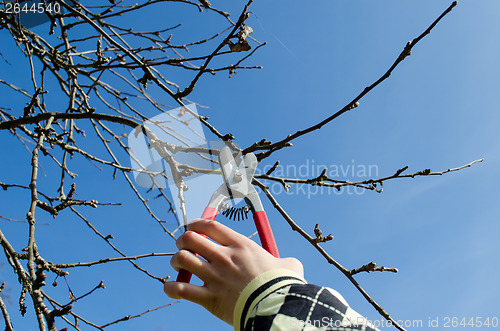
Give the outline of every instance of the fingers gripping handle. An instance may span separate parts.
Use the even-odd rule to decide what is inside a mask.
[[[201,218],[209,220],[215,220],[217,215],[218,211],[216,208],[208,207],[206,207],[203,213]],[[179,282],[189,283],[192,277],[192,273],[184,269],[181,269],[177,277],[176,281]],[[198,258],[199,254],[196,253],[195,254]],[[201,235],[205,237],[207,236]]]
[[[280,257],[276,243],[265,211],[257,211],[253,213],[253,217],[261,242],[262,247],[272,255],[278,258]],[[181,269],[177,277],[176,281],[179,282],[189,283],[192,277],[192,273],[184,269]],[[215,220],[218,212],[216,208],[208,207],[207,206],[201,218],[209,220]],[[195,253],[196,257],[200,254]]]
[[[276,258],[280,257],[276,243],[265,211],[257,211],[253,213],[253,218],[260,238],[262,247]]]

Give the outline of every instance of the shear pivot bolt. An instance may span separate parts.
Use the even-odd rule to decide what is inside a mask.
[[[233,180],[238,183],[239,182],[241,182],[243,178],[242,174],[240,172],[236,172],[234,175]]]

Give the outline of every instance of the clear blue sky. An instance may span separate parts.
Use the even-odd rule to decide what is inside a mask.
[[[386,183],[382,195],[375,192],[303,195],[292,188],[292,194],[281,193],[275,196],[300,226],[311,233],[317,222],[324,232],[336,238],[323,246],[331,255],[349,269],[371,262],[401,270],[398,274],[386,273],[362,274],[356,278],[372,296],[397,320],[422,320],[425,330],[429,319],[439,319],[441,331],[446,317],[500,318],[498,274],[499,234],[499,214],[498,172],[500,168],[499,101],[500,48],[498,15],[500,3],[494,0],[461,1],[461,2],[413,51],[388,80],[362,100],[359,107],[318,131],[296,140],[293,147],[276,153],[259,167],[279,161],[297,168],[305,164],[325,165],[332,169],[372,166],[372,175],[385,176],[408,164],[410,173],[429,168],[438,171],[463,165],[480,158],[486,160],[468,169],[438,177],[394,180]],[[263,70],[241,71],[229,79],[225,73],[203,77],[190,99],[210,108],[201,111],[221,131],[234,133],[239,145],[245,147],[263,138],[274,141],[323,119],[339,109],[388,69],[407,42],[420,34],[452,2],[431,0],[345,1],[318,1],[306,7],[302,1],[256,1],[251,8],[253,14],[246,23],[254,29],[253,38],[269,43],[248,60],[247,64],[262,65]],[[125,203],[123,207],[100,207],[96,210],[80,209],[105,233],[113,233],[119,246],[132,255],[157,251],[170,252],[176,250],[173,241],[160,233],[158,227],[141,206],[126,207],[133,197],[121,179],[112,181],[110,169],[100,171],[84,160],[79,159],[78,197]],[[84,293],[103,280],[108,287],[76,305],[75,311],[101,324],[172,301],[163,294],[161,284],[137,273],[127,262],[87,269],[72,270],[68,280],[75,294]],[[382,319],[348,281],[285,223],[262,195],[282,256],[295,256],[304,263],[307,281],[337,289],[355,309],[372,320]],[[86,261],[103,258],[110,250],[68,211],[54,220],[38,211],[41,222],[51,224],[38,226],[38,242],[44,256],[54,262],[76,262],[74,256]],[[109,330],[228,330],[232,329],[195,304],[182,302],[118,326]],[[213,18],[194,9],[177,11],[181,6],[157,6],[155,10],[129,20],[141,27],[165,27],[187,22],[177,38],[216,32],[220,26],[204,25]],[[29,153],[7,132],[0,132],[0,182],[28,181]],[[1,51],[11,65],[0,60],[0,78],[14,81],[31,92],[28,73],[16,68],[26,68],[27,60],[19,57],[5,31],[0,31]],[[16,330],[34,330],[36,326],[32,311],[23,320],[17,312],[18,285],[7,265],[0,269],[0,279],[11,285],[9,307]],[[27,192],[11,190],[1,193],[0,215],[23,220],[29,204]],[[26,225],[0,220],[0,226],[19,251],[26,244]],[[167,258],[141,261],[158,275],[174,275]],[[0,86],[0,106],[24,107],[25,99],[11,97],[11,91]],[[211,1],[214,5],[238,15],[243,1]],[[45,191],[56,194],[50,178],[59,174],[46,167],[47,176],[40,179]],[[252,220],[244,223],[227,223],[237,230],[250,235],[253,230]],[[55,296],[68,297],[64,281],[60,280]],[[184,82],[190,77],[174,75],[170,80]],[[168,97],[156,94],[162,101],[174,105]],[[346,179],[359,179],[358,174],[348,173]],[[45,24],[36,31],[49,29]]]

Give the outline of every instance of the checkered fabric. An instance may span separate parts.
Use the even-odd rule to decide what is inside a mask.
[[[287,330],[321,331],[332,330],[346,331],[355,330],[378,331],[365,318],[349,307],[344,298],[336,290],[307,283],[303,279],[287,270],[273,270],[256,278],[244,289],[236,305],[234,317],[234,331]]]

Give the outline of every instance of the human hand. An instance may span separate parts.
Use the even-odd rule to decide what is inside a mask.
[[[204,282],[203,287],[187,283],[175,282],[166,282],[164,286],[165,293],[172,298],[189,300],[202,306],[216,316],[233,326],[233,311],[240,293],[250,281],[264,272],[274,269],[288,269],[303,277],[303,265],[295,258],[276,258],[250,239],[238,233],[218,222],[198,219],[189,223],[187,231],[177,239],[176,244],[179,250],[171,259],[171,265],[177,271],[184,269],[191,272]],[[199,234],[203,234],[215,241],[213,242]],[[192,252],[197,253],[206,260],[195,256]]]

